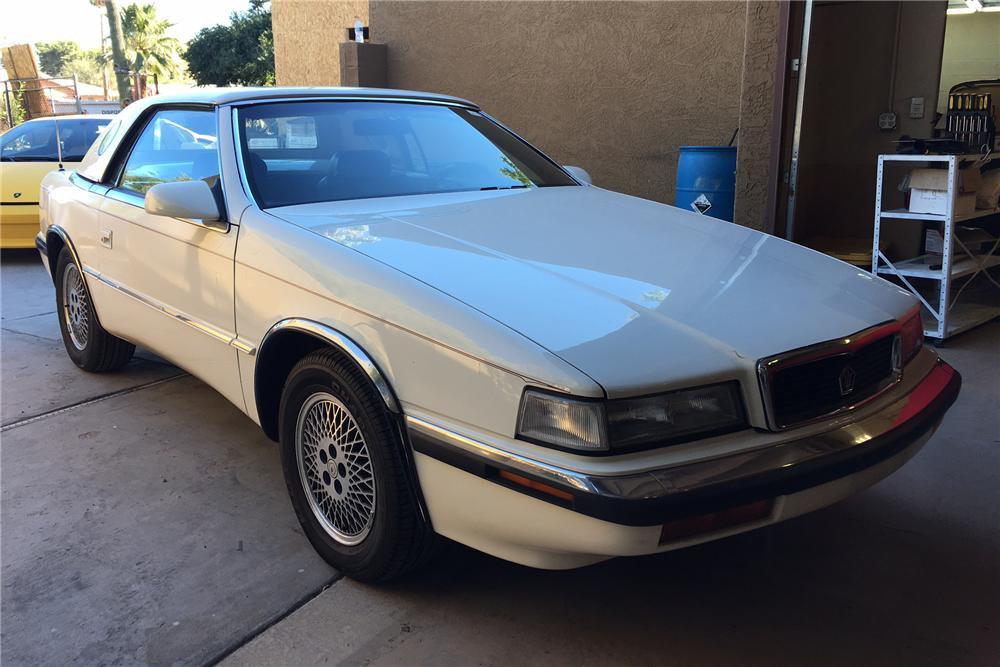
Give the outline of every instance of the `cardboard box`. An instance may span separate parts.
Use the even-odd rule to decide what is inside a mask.
[[[909,212],[948,215],[947,206],[948,196],[946,190],[912,188],[910,192]],[[975,213],[976,196],[973,192],[969,194],[960,194],[955,197],[954,216],[957,217]]]
[[[980,228],[963,226],[958,226],[955,231],[956,236],[969,251],[975,254],[988,253],[991,249],[996,240],[994,236],[985,230]],[[941,231],[934,229],[926,229],[925,234],[925,253],[939,255],[943,254],[943,239]],[[960,246],[956,245],[952,251],[958,256],[963,256]]]
[[[948,187],[948,169],[913,169],[910,174],[909,187],[913,189],[946,191]],[[958,192],[962,194],[974,193],[978,189],[982,179],[979,167],[971,165],[958,171]]]
[[[908,185],[910,193],[909,211],[913,213],[923,213],[947,215],[948,169],[915,169],[910,172]],[[981,182],[981,176],[978,166],[972,165],[958,171],[956,199],[953,216],[969,215],[975,211],[976,199],[975,192]]]

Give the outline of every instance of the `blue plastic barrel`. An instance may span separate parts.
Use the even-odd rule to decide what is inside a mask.
[[[727,221],[732,222],[734,210],[737,148],[724,146],[680,146],[676,182],[675,205],[685,209],[699,211],[706,215]]]

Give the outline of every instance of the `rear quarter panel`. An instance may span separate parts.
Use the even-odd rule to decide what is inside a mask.
[[[82,179],[75,181],[69,171],[54,171],[45,176],[42,182],[39,203],[40,228],[46,233],[53,225],[61,228],[69,238],[83,267],[91,267],[101,271],[101,247],[99,243],[99,209],[102,197],[86,188]],[[84,277],[93,300],[93,304],[102,326],[113,333],[119,333],[113,313],[109,312],[107,296],[100,282],[85,274]],[[54,270],[58,258],[54,253],[48,260]]]

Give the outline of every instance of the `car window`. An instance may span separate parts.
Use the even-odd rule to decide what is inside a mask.
[[[110,123],[110,119],[72,119],[58,121],[58,133],[62,148],[62,159],[66,162],[79,162],[93,143],[99,138]]]
[[[142,194],[158,183],[192,180],[204,180],[211,186],[216,187],[219,175],[216,116],[213,110],[170,109],[156,112],[146,125],[136,141],[123,168],[118,184],[121,188]]]
[[[101,138],[101,142],[97,150],[97,154],[101,155],[108,149],[121,126],[121,120],[115,120],[100,133]]]
[[[25,123],[12,129],[0,137],[0,158],[4,161],[58,161],[58,155],[56,140],[55,122],[50,121],[41,121]]]
[[[11,130],[0,139],[0,155],[7,161],[56,161],[60,158],[56,143],[58,137],[62,150],[62,161],[67,162],[79,162],[90,147],[111,121],[105,118],[83,119],[72,118],[47,121],[25,123]]]
[[[568,175],[527,144],[479,112],[465,108],[404,102],[334,101],[305,101],[254,105],[240,109],[239,124],[245,172],[258,203],[265,208],[313,202],[429,193],[577,185]]]

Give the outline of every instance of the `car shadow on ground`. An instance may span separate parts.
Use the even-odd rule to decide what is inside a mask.
[[[453,544],[428,568],[389,588],[399,604],[414,604],[412,623],[433,633],[435,623],[460,618],[462,626],[492,628],[538,658],[553,658],[557,662],[599,662],[720,664],[986,664],[1000,654],[998,541],[995,527],[960,525],[877,489],[835,507],[770,528],[687,549],[646,557],[613,560],[574,571],[550,572],[517,566]]]

